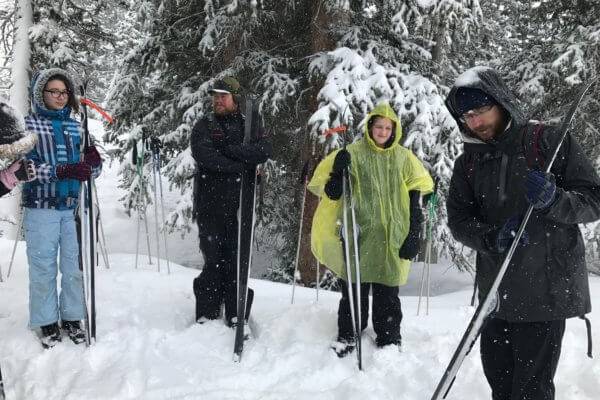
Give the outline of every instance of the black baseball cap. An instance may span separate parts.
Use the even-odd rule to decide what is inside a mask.
[[[226,77],[215,81],[213,85],[208,92],[212,94],[215,93],[223,93],[235,95],[239,94],[240,90],[240,85],[238,81],[233,77]]]

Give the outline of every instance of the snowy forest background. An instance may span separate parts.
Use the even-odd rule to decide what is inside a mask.
[[[12,103],[24,109],[29,71],[59,65],[90,84],[88,96],[104,106],[117,120],[108,128],[105,139],[117,148],[110,153],[121,165],[121,187],[129,189],[122,206],[135,211],[135,195],[141,188],[131,161],[132,145],[145,131],[163,141],[164,174],[171,188],[182,194],[166,219],[168,229],[189,235],[191,227],[191,188],[194,165],[188,146],[192,124],[211,109],[207,90],[215,78],[236,75],[247,92],[257,96],[266,125],[272,133],[275,157],[266,167],[268,178],[262,188],[260,217],[257,230],[257,246],[275,260],[268,270],[269,279],[290,282],[295,256],[302,195],[300,172],[307,161],[312,169],[321,157],[340,144],[334,139],[325,142],[320,135],[325,129],[345,123],[359,133],[365,114],[378,102],[387,99],[401,116],[404,133],[403,144],[424,161],[438,183],[440,202],[434,240],[439,256],[451,258],[459,268],[471,268],[472,254],[452,239],[445,222],[445,198],[454,160],[462,149],[458,129],[442,103],[455,77],[467,68],[477,65],[490,65],[502,73],[532,119],[560,119],[580,85],[597,76],[600,62],[600,0],[490,1],[466,0],[401,0],[379,1],[319,0],[260,1],[254,0],[162,1],[0,0],[0,94],[10,95]],[[600,162],[600,85],[595,85],[582,106],[573,131],[595,164]],[[308,247],[310,223],[317,199],[307,195],[300,267],[305,284],[312,283],[315,266]],[[600,228],[597,223],[584,226],[590,269],[600,273]]]

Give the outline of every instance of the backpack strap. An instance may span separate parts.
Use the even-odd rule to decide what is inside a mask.
[[[587,354],[589,358],[593,358],[592,349],[592,342],[591,327],[591,323],[589,319],[584,315],[583,315],[579,317],[579,318],[585,321],[587,334],[587,339],[588,343],[587,350]]]
[[[532,133],[528,135],[529,129],[525,127],[523,146],[524,146],[526,161],[529,168],[543,170],[545,167],[545,158],[541,146],[541,140],[545,126],[540,122],[535,127]]]

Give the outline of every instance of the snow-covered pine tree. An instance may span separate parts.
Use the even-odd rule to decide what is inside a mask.
[[[266,127],[272,132],[276,157],[267,169],[269,179],[263,196],[262,215],[256,239],[261,249],[279,252],[273,259],[290,264],[292,238],[287,238],[294,217],[287,210],[295,195],[296,175],[291,160],[297,159],[299,135],[306,113],[300,83],[303,78],[301,74],[308,62],[305,58],[303,31],[310,25],[303,13],[305,9],[300,2],[265,2],[259,7],[253,2],[194,1],[182,4],[160,1],[147,1],[136,5],[141,39],[125,56],[112,83],[109,102],[114,108],[118,122],[108,137],[120,147],[119,155],[124,162],[122,184],[135,194],[137,188],[129,162],[132,138],[139,139],[143,128],[164,142],[163,158],[167,163],[164,170],[171,184],[181,191],[181,198],[167,220],[171,228],[186,232],[192,228],[192,176],[195,168],[188,145],[190,132],[195,122],[211,110],[208,90],[214,79],[228,75],[237,76],[246,92],[257,94]],[[134,203],[125,198],[127,207]]]
[[[188,146],[190,132],[196,120],[211,110],[207,92],[213,78],[236,74],[248,92],[258,95],[266,126],[273,132],[276,159],[268,168],[270,178],[266,186],[262,216],[257,235],[257,242],[276,256],[277,263],[271,266],[271,277],[289,281],[294,257],[299,211],[290,213],[290,205],[297,204],[302,190],[297,180],[304,160],[310,159],[313,165],[324,152],[314,140],[323,129],[336,124],[333,99],[327,93],[332,90],[350,104],[356,127],[368,110],[379,100],[390,99],[401,115],[405,131],[405,144],[429,164],[433,173],[439,176],[441,192],[445,191],[454,159],[459,149],[458,132],[443,105],[445,88],[436,88],[435,83],[445,84],[453,75],[445,66],[469,39],[479,23],[481,12],[478,1],[413,2],[409,1],[294,1],[288,2],[194,1],[184,3],[155,0],[135,4],[138,20],[139,41],[124,53],[113,80],[108,101],[119,121],[108,137],[120,147],[118,153],[123,161],[122,183],[131,193],[124,201],[131,208],[137,185],[129,159],[133,139],[140,139],[143,129],[164,142],[165,173],[172,185],[181,191],[181,199],[169,216],[168,225],[184,232],[191,228],[191,182],[194,166]],[[435,235],[446,254],[459,253],[447,231],[441,230]],[[348,83],[352,77],[367,80],[364,87]],[[468,56],[451,63],[458,72]],[[348,85],[339,87],[334,83],[335,73]],[[310,228],[310,218],[305,223],[306,233]],[[310,251],[305,243],[303,255]]]
[[[80,0],[59,1],[39,0],[31,2],[33,10],[33,25],[30,29],[29,34],[31,45],[31,66],[32,70],[54,67],[66,68],[82,81],[90,83],[88,97],[103,98],[110,79],[114,63],[115,49],[129,33],[126,9],[127,1],[111,1],[101,0],[92,2]]]
[[[596,1],[544,1],[534,2],[511,1],[503,10],[504,14],[513,21],[513,30],[516,36],[516,47],[519,51],[505,54],[505,59],[498,59],[497,63],[505,73],[532,118],[541,120],[558,122],[572,101],[580,85],[598,77],[600,61],[600,4]],[[577,137],[587,155],[596,165],[600,166],[600,85],[596,84],[587,95],[574,122],[571,132]],[[595,223],[585,225],[583,231],[588,244],[587,248],[590,269],[600,273],[600,225]]]
[[[315,56],[310,67],[311,77],[324,77],[325,81],[319,93],[319,107],[308,122],[315,140],[328,127],[344,124],[352,126],[355,132],[361,132],[366,114],[379,102],[385,100],[390,102],[401,118],[404,132],[403,145],[411,149],[427,166],[438,183],[438,192],[443,206],[452,170],[453,161],[460,151],[459,131],[443,104],[447,88],[433,84],[451,82],[456,71],[461,72],[469,55],[461,50],[476,30],[481,18],[481,10],[477,1],[446,1],[418,3],[403,1],[380,2],[369,1],[364,8],[340,4],[350,22],[333,27],[339,38],[336,50]],[[435,228],[434,241],[441,255],[452,256],[460,267],[469,267],[468,261],[462,254],[462,246],[456,244],[447,228],[444,206],[438,210],[441,223]],[[337,141],[326,143],[325,151],[340,146]],[[451,63],[448,55],[451,50],[454,58]],[[454,57],[455,53],[464,56]]]

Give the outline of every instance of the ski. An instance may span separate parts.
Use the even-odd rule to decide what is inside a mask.
[[[241,179],[239,209],[238,210],[238,241],[237,264],[237,312],[236,329],[234,347],[234,361],[239,362],[242,356],[245,335],[244,332],[247,309],[248,287],[248,281],[251,267],[252,255],[252,248],[254,229],[256,197],[256,176],[257,168],[248,168],[243,170]],[[253,104],[252,100],[248,98],[245,106],[244,143],[248,143],[252,138],[258,127],[258,114],[254,115],[256,111]]]
[[[93,177],[91,176],[82,187],[79,201],[79,205],[81,214],[81,236],[85,239],[81,247],[83,251],[81,257],[84,261],[84,265],[89,262],[87,270],[89,273],[89,293],[85,291],[86,286],[84,281],[84,300],[86,304],[87,315],[86,326],[86,343],[89,345],[96,340],[96,314],[95,291],[95,249],[94,214]],[[81,154],[91,143],[88,122],[88,116],[87,103],[82,101],[83,121],[83,131],[82,150]],[[85,86],[80,86],[80,93],[82,98],[86,98],[85,93]],[[86,211],[88,220],[86,226],[85,215]],[[84,260],[87,255],[89,250],[89,260]],[[89,309],[87,300],[86,293],[89,298]]]
[[[479,305],[475,312],[452,357],[431,399],[434,400],[445,399],[449,392],[460,368],[464,360],[477,340],[486,319],[499,307],[498,290],[529,219],[533,211],[533,206],[530,205],[527,210],[519,228],[491,287],[485,298]],[[578,107],[589,88],[595,83],[595,79],[582,88],[566,115],[560,128],[561,136],[550,160],[546,167],[545,172],[549,172],[557,156],[561,146],[569,130],[570,126]]]

